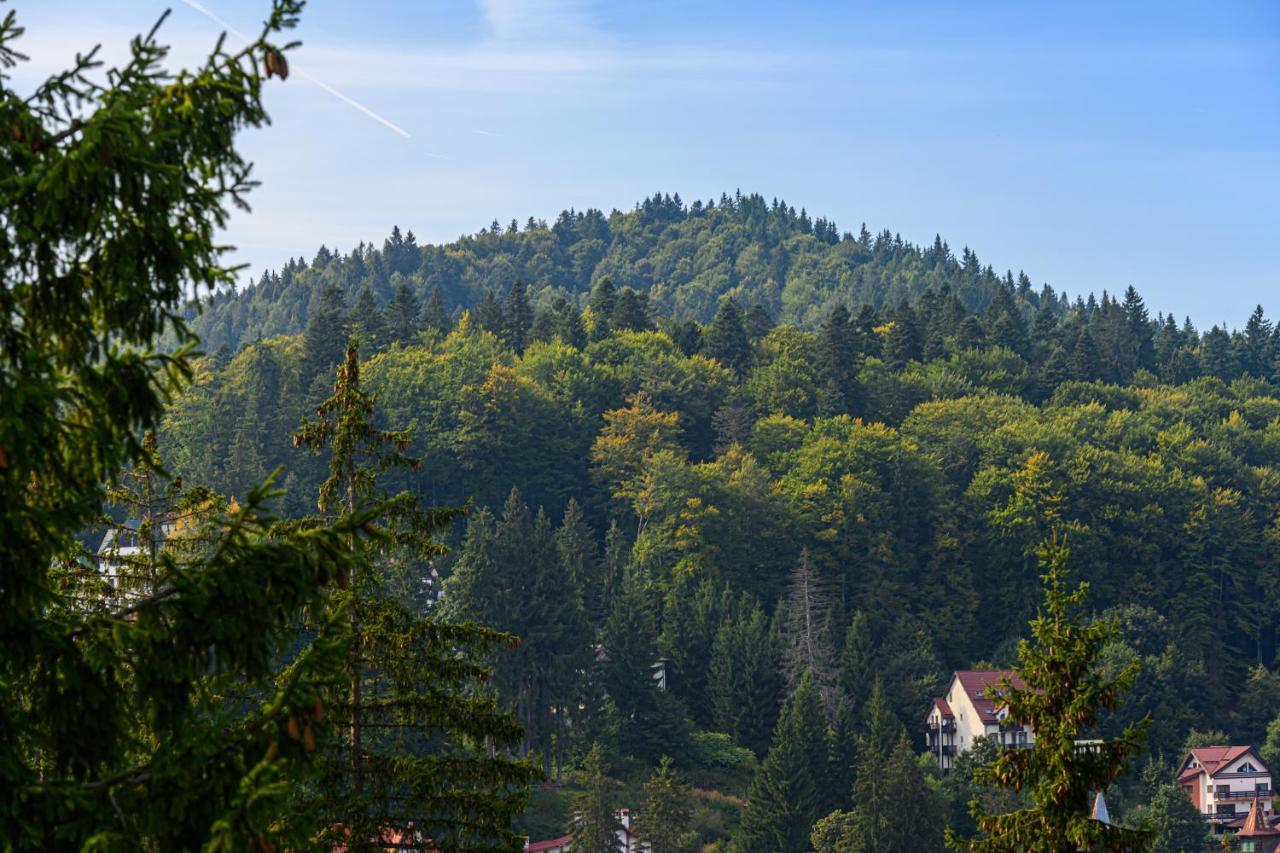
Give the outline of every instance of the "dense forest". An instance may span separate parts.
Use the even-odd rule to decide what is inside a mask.
[[[1105,736],[1150,713],[1146,752],[1110,796],[1121,820],[1173,822],[1181,805],[1166,789],[1187,742],[1264,743],[1280,705],[1280,333],[1258,308],[1235,332],[1152,315],[1137,291],[1071,299],[1020,274],[998,275],[966,247],[958,259],[941,239],[922,249],[887,233],[840,234],[833,223],[752,194],[689,205],[662,194],[626,213],[564,212],[555,222],[493,227],[445,246],[421,246],[397,229],[383,244],[291,262],[240,292],[226,288],[187,314],[205,341],[192,386],[165,414],[160,452],[175,475],[238,495],[282,465],[287,515],[309,513],[326,466],[290,446],[290,434],[329,393],[348,338],[355,338],[383,425],[410,428],[420,471],[384,473],[383,480],[433,506],[467,507],[449,535],[450,552],[406,573],[397,593],[412,607],[491,626],[521,638],[518,650],[493,656],[495,696],[524,726],[524,746],[554,784],[584,761],[624,783],[614,805],[643,798],[640,782],[669,755],[652,784],[685,777],[686,845],[735,839],[740,849],[804,849],[826,831],[830,848],[928,849],[946,824],[972,831],[965,804],[975,793],[966,772],[939,778],[915,757],[922,715],[953,669],[1010,665],[1041,600],[1037,549],[1053,529],[1069,538],[1071,578],[1090,582],[1089,608],[1119,625],[1103,659],[1113,672],[1136,662],[1142,675],[1099,729]],[[570,817],[569,787],[539,788],[519,828],[537,838],[558,834]],[[922,816],[918,835],[895,842],[856,811],[912,793]],[[886,768],[888,794],[858,775],[870,765]],[[783,785],[787,809],[762,794]],[[667,690],[650,687],[661,666]]]

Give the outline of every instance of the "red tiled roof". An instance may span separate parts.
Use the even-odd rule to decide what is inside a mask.
[[[1184,765],[1188,764],[1190,758],[1194,758],[1201,766],[1196,768],[1184,767],[1178,776],[1179,781],[1186,781],[1198,775],[1202,770],[1212,777],[1239,758],[1252,752],[1252,746],[1215,746],[1196,748],[1191,749],[1188,758],[1184,760]]]
[[[1016,689],[1023,690],[1027,688],[1019,675],[1014,670],[959,670],[954,672],[954,679],[959,681],[962,690],[969,696],[985,724],[998,722],[997,709],[999,705],[983,695],[988,687],[996,687],[1003,676],[1008,675],[1012,684]]]
[[[525,848],[526,853],[538,853],[538,851],[545,851],[568,845],[573,839],[573,835],[567,835],[559,838],[535,842],[530,842]]]
[[[934,706],[939,710],[941,717],[950,719],[954,719],[954,715],[944,697],[934,697],[933,702]]]

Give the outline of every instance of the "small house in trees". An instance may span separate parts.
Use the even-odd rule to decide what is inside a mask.
[[[1210,746],[1190,750],[1179,767],[1177,781],[1216,832],[1240,830],[1255,799],[1269,824],[1274,822],[1271,771],[1251,746]]]
[[[1022,748],[1034,744],[1034,734],[1027,728],[1006,720],[1006,711],[999,702],[986,696],[987,689],[997,687],[1002,677],[1008,675],[1013,685],[1020,690],[1025,687],[1018,675],[1011,670],[961,670],[955,671],[943,696],[935,697],[923,725],[928,748],[944,771],[951,769],[956,756],[973,748],[976,739],[984,736],[1007,748]]]

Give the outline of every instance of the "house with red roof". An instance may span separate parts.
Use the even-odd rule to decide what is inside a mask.
[[[1274,822],[1272,772],[1251,746],[1210,746],[1191,749],[1178,768],[1177,781],[1216,832],[1233,831],[1241,829],[1253,802],[1258,801],[1261,812],[1269,825]]]
[[[923,725],[928,748],[944,771],[951,769],[956,756],[972,748],[976,739],[985,736],[1008,748],[1023,748],[1034,744],[1034,734],[1028,728],[1008,721],[1006,710],[997,699],[993,700],[985,695],[988,688],[997,688],[1003,676],[1008,676],[1015,689],[1025,689],[1025,685],[1014,670],[961,670],[954,673],[943,696],[934,698]]]

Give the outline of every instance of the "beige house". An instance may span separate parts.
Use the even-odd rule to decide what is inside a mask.
[[[944,771],[951,769],[956,756],[972,748],[976,739],[985,735],[1006,748],[1027,747],[1034,743],[1034,734],[1023,726],[1007,722],[1005,709],[984,695],[987,689],[998,685],[1002,676],[1008,675],[1016,688],[1024,689],[1025,685],[1013,670],[955,670],[944,696],[934,698],[923,725],[928,748]]]
[[[1240,828],[1255,799],[1267,821],[1274,821],[1272,778],[1271,771],[1251,746],[1212,746],[1190,750],[1179,767],[1177,779],[1206,820],[1213,826],[1215,832],[1232,831]]]

